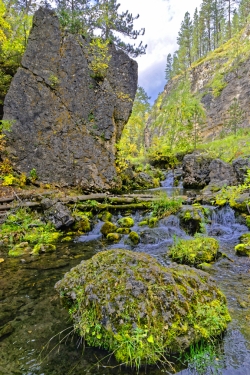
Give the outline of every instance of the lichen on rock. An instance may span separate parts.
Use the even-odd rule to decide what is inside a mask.
[[[209,275],[202,271],[193,269],[187,266],[173,266],[166,268],[162,266],[152,257],[146,254],[117,249],[99,253],[71,270],[55,286],[67,306],[76,331],[83,337],[88,345],[105,348],[115,355],[117,361],[124,364],[138,367],[142,364],[151,364],[163,359],[166,353],[180,352],[201,339],[206,339],[216,336],[224,331],[230,318],[226,305],[226,299]]]

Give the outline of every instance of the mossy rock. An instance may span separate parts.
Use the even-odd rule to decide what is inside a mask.
[[[242,235],[241,234],[240,241],[242,243],[246,243],[244,244],[250,243],[250,233],[246,233]]]
[[[148,226],[151,228],[153,228],[157,226],[158,224],[158,218],[156,217],[151,217],[153,218],[149,218],[148,222]]]
[[[199,206],[183,206],[180,213],[180,222],[181,224],[188,233],[188,234],[193,235],[198,232],[200,232],[202,226],[201,225],[204,220],[204,216],[202,207],[198,205]]]
[[[144,220],[138,223],[139,226],[144,226],[148,225],[148,220]]]
[[[56,250],[56,246],[52,244],[36,244],[33,249],[31,253],[33,255],[38,255],[42,253],[48,252],[52,252]]]
[[[80,218],[79,216],[75,219],[77,220],[74,225],[74,230],[76,230],[83,233],[89,232],[91,230],[91,226],[90,221],[88,217],[82,215]]]
[[[29,254],[31,250],[31,247],[30,247],[28,242],[22,242],[22,243],[15,245],[10,251],[9,249],[8,255],[14,257],[18,257],[27,254]]]
[[[128,236],[131,241],[134,245],[136,245],[140,242],[140,238],[139,234],[134,231],[133,231],[131,232],[130,232],[129,236]]]
[[[117,226],[111,222],[107,221],[108,222],[105,222],[101,229],[101,232],[106,238],[109,233],[113,233],[116,232],[117,228]]]
[[[248,214],[246,217],[246,224],[249,229],[250,229],[250,217]]]
[[[117,233],[122,234],[128,235],[131,231],[131,229],[129,228],[118,228],[117,231]]]
[[[248,256],[249,258],[250,254],[250,240],[248,243],[244,243],[236,245],[235,248],[236,254],[240,256]]]
[[[199,340],[214,337],[222,333],[230,320],[225,297],[208,274],[202,271],[191,268],[187,266],[173,265],[167,268],[160,265],[155,258],[143,253],[135,253],[131,251],[117,249],[100,252],[71,270],[55,286],[68,309],[76,332],[85,339],[87,345],[104,348],[113,353],[119,363],[139,368],[140,364],[153,364],[160,360],[165,361],[166,353],[180,352]]]
[[[109,233],[107,236],[107,240],[110,242],[114,243],[119,242],[119,241],[121,237],[122,236],[118,233]]]
[[[106,222],[110,222],[112,218],[113,215],[109,212],[107,211],[104,212],[98,215],[98,218],[103,221]]]
[[[124,217],[118,220],[118,222],[119,226],[125,228],[130,228],[134,226],[134,222],[133,218],[129,217]]]
[[[203,263],[209,263],[216,259],[219,248],[219,244],[217,240],[213,238],[205,237],[199,237],[192,239],[181,239],[176,242],[170,249],[169,255],[171,256],[173,260],[179,263],[191,265],[197,265]]]

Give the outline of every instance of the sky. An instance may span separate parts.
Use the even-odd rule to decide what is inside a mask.
[[[144,44],[148,45],[146,55],[141,56],[136,59],[138,63],[139,71],[139,85],[143,87],[151,99],[152,104],[160,92],[162,92],[166,83],[165,76],[165,70],[167,57],[168,53],[173,54],[177,47],[176,41],[182,20],[187,11],[193,16],[196,6],[199,10],[202,0],[119,0],[120,6],[119,11],[127,10],[135,16],[138,14],[140,15],[139,19],[134,21],[134,29],[145,28],[145,35],[138,38],[138,43],[142,40]]]

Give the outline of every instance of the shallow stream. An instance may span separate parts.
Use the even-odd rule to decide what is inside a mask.
[[[167,247],[172,244],[174,236],[184,238],[189,236],[180,228],[178,219],[175,215],[161,220],[158,227],[150,229],[136,225],[133,229],[141,233],[141,243],[137,246],[131,246],[124,235],[120,243],[115,245],[107,245],[100,235],[101,222],[97,223],[94,229],[88,235],[77,238],[74,242],[61,244],[53,254],[45,254],[38,257],[6,258],[4,262],[0,264],[0,327],[5,325],[6,333],[0,340],[0,375],[110,375],[116,374],[125,375],[137,373],[129,369],[117,365],[107,352],[98,349],[84,348],[82,341],[73,333],[72,325],[68,318],[67,311],[61,306],[59,297],[54,290],[54,285],[69,269],[92,256],[97,252],[107,248],[123,248],[146,252],[156,257],[163,264],[167,266],[171,261],[167,255]],[[216,368],[208,366],[201,374],[244,375],[250,375],[250,258],[235,256],[234,247],[240,235],[248,231],[245,226],[237,223],[233,211],[228,206],[222,209],[211,208],[212,212],[209,223],[206,227],[207,233],[220,241],[221,247],[220,251],[226,255],[215,262],[208,271],[217,281],[218,285],[226,295],[232,319],[220,346],[222,350],[218,359],[219,364]],[[141,370],[139,374],[155,375],[175,373],[167,368],[158,368],[153,366]],[[190,367],[179,371],[179,375],[197,375],[196,371]],[[142,218],[142,213],[136,212],[134,218],[137,224]]]

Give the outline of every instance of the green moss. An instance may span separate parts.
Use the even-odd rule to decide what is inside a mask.
[[[148,222],[148,226],[151,228],[153,228],[157,226],[158,224],[158,218],[154,217],[153,217],[149,219]]]
[[[118,242],[119,242],[119,241],[121,237],[122,236],[118,233],[111,233],[107,234],[107,240],[110,242],[114,242],[112,243]]]
[[[239,244],[235,246],[235,250],[237,255],[242,256],[249,256],[250,258],[250,241],[248,242]]]
[[[175,244],[170,248],[170,252],[169,254],[175,262],[192,265],[197,265],[201,263],[207,263],[212,262],[216,258],[219,247],[219,243],[216,239],[207,237],[197,237],[197,238],[185,240],[185,239],[181,240],[177,240]]]
[[[139,368],[141,364],[151,364],[161,360],[165,361],[167,353],[182,351],[195,342],[216,336],[224,331],[230,318],[226,305],[225,297],[217,288],[215,282],[204,272],[184,266],[164,268],[153,258],[146,254],[117,249],[98,253],[92,258],[83,262],[66,274],[64,278],[55,285],[67,306],[76,331],[85,339],[87,345],[105,348],[113,353],[119,363]]]
[[[52,244],[36,244],[33,249],[31,253],[33,255],[38,255],[42,253],[52,252],[56,250],[56,246]]]
[[[128,235],[131,231],[131,229],[129,228],[118,228],[117,231],[117,233],[121,234],[125,234]]]
[[[246,216],[246,224],[249,229],[250,229],[250,215]]]
[[[101,213],[98,215],[99,219],[100,219],[105,222],[108,222],[106,221],[110,222],[112,218],[112,214],[110,212],[106,211],[102,213]]]
[[[148,221],[146,220],[144,220],[140,222],[139,223],[138,225],[140,226],[144,226],[148,225]]]
[[[14,257],[18,257],[27,254],[29,254],[31,250],[31,247],[30,247],[28,242],[24,242],[14,246],[10,251],[9,249],[8,255]]]
[[[136,245],[140,242],[140,238],[139,234],[134,231],[132,231],[129,235],[129,239],[131,240],[134,245]]]
[[[134,222],[133,218],[129,217],[124,217],[120,219],[119,218],[118,223],[119,225],[124,228],[130,228],[134,226]]]
[[[116,232],[117,228],[117,226],[111,222],[107,221],[108,222],[105,222],[101,229],[101,232],[106,238],[109,233],[113,233]]]

